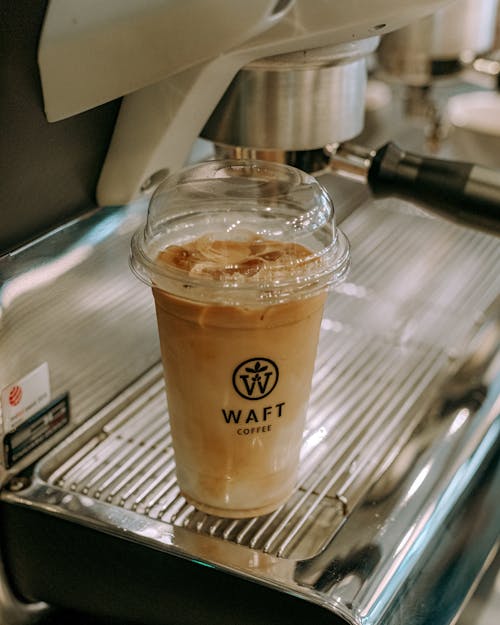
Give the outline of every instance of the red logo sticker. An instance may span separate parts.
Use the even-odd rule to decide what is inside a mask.
[[[17,385],[15,385],[10,389],[8,399],[9,403],[11,406],[15,406],[19,404],[22,398],[23,393],[21,387]]]

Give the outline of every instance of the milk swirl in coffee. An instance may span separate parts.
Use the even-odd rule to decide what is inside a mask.
[[[307,297],[281,302],[257,300],[236,305],[230,293],[233,285],[271,284],[285,272],[300,275],[304,264],[311,256],[310,250],[300,244],[266,239],[247,233],[236,240],[227,240],[214,235],[207,235],[167,247],[158,253],[157,266],[182,272],[186,277],[185,284],[180,280],[176,290],[153,285],[179,486],[186,499],[205,512],[230,517],[246,517],[270,512],[287,500],[295,486],[299,455],[325,296],[324,291],[310,293]],[[228,303],[205,301],[193,297],[193,287],[189,279],[195,276],[228,287]]]

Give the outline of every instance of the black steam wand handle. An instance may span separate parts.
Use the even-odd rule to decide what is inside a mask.
[[[371,162],[367,174],[368,183],[375,196],[395,196],[419,204],[448,219],[500,236],[500,170],[495,170],[469,163],[431,158],[404,151],[390,141],[371,155]]]

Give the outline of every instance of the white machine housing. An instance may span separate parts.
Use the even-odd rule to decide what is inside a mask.
[[[229,0],[106,0],[50,0],[39,46],[39,62],[46,115],[49,121],[56,121],[125,95],[97,190],[99,205],[119,205],[134,199],[158,171],[174,170],[183,165],[204,124],[238,70],[255,59],[302,50],[348,43],[348,54],[355,54],[359,40],[385,34],[433,12],[449,0],[270,0],[237,1]]]

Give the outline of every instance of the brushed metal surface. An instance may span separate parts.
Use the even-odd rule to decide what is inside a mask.
[[[71,422],[55,436],[61,439],[160,360],[153,302],[148,289],[133,276],[127,264],[131,235],[142,221],[145,209],[143,202],[126,207],[102,209],[72,222],[27,246],[0,258],[0,390],[19,380],[42,363],[48,362],[52,398],[69,391],[70,397]],[[28,465],[54,444],[53,440],[31,453],[18,464],[16,470]],[[5,469],[1,455],[0,462],[0,485],[13,473]]]
[[[275,513],[254,519],[232,520],[204,515],[185,502],[177,487],[160,366],[151,370],[38,463],[33,484],[23,492],[2,494],[4,499],[132,539],[165,551],[209,564],[319,604],[341,616],[347,623],[400,623],[403,616],[413,623],[448,623],[455,618],[498,540],[499,509],[462,521],[476,484],[498,450],[500,435],[498,295],[500,291],[500,245],[498,239],[420,215],[398,202],[367,202],[342,223],[358,256],[349,280],[331,294],[323,325],[306,430],[304,435],[299,485],[291,499]],[[475,527],[473,541],[460,542],[461,574],[447,568],[458,545],[454,538],[458,521]],[[481,504],[490,506],[498,478],[492,478]],[[454,596],[440,612],[436,607],[437,591]],[[429,569],[444,583],[424,584]]]
[[[381,67],[388,76],[409,85],[419,86],[430,84],[439,77],[434,63],[456,61],[456,65],[450,65],[451,71],[456,73],[464,62],[469,62],[477,55],[488,51],[492,48],[495,38],[496,19],[498,0],[456,0],[433,15],[412,23],[383,37],[377,53]]]
[[[257,149],[296,151],[320,148],[327,142],[344,141],[357,135],[363,127],[364,111],[364,95],[366,83],[366,67],[365,56],[373,51],[378,43],[378,38],[374,38],[345,45],[262,59],[243,68],[237,75],[218,104],[201,133],[203,137],[219,144]],[[314,91],[315,99],[309,98]]]

